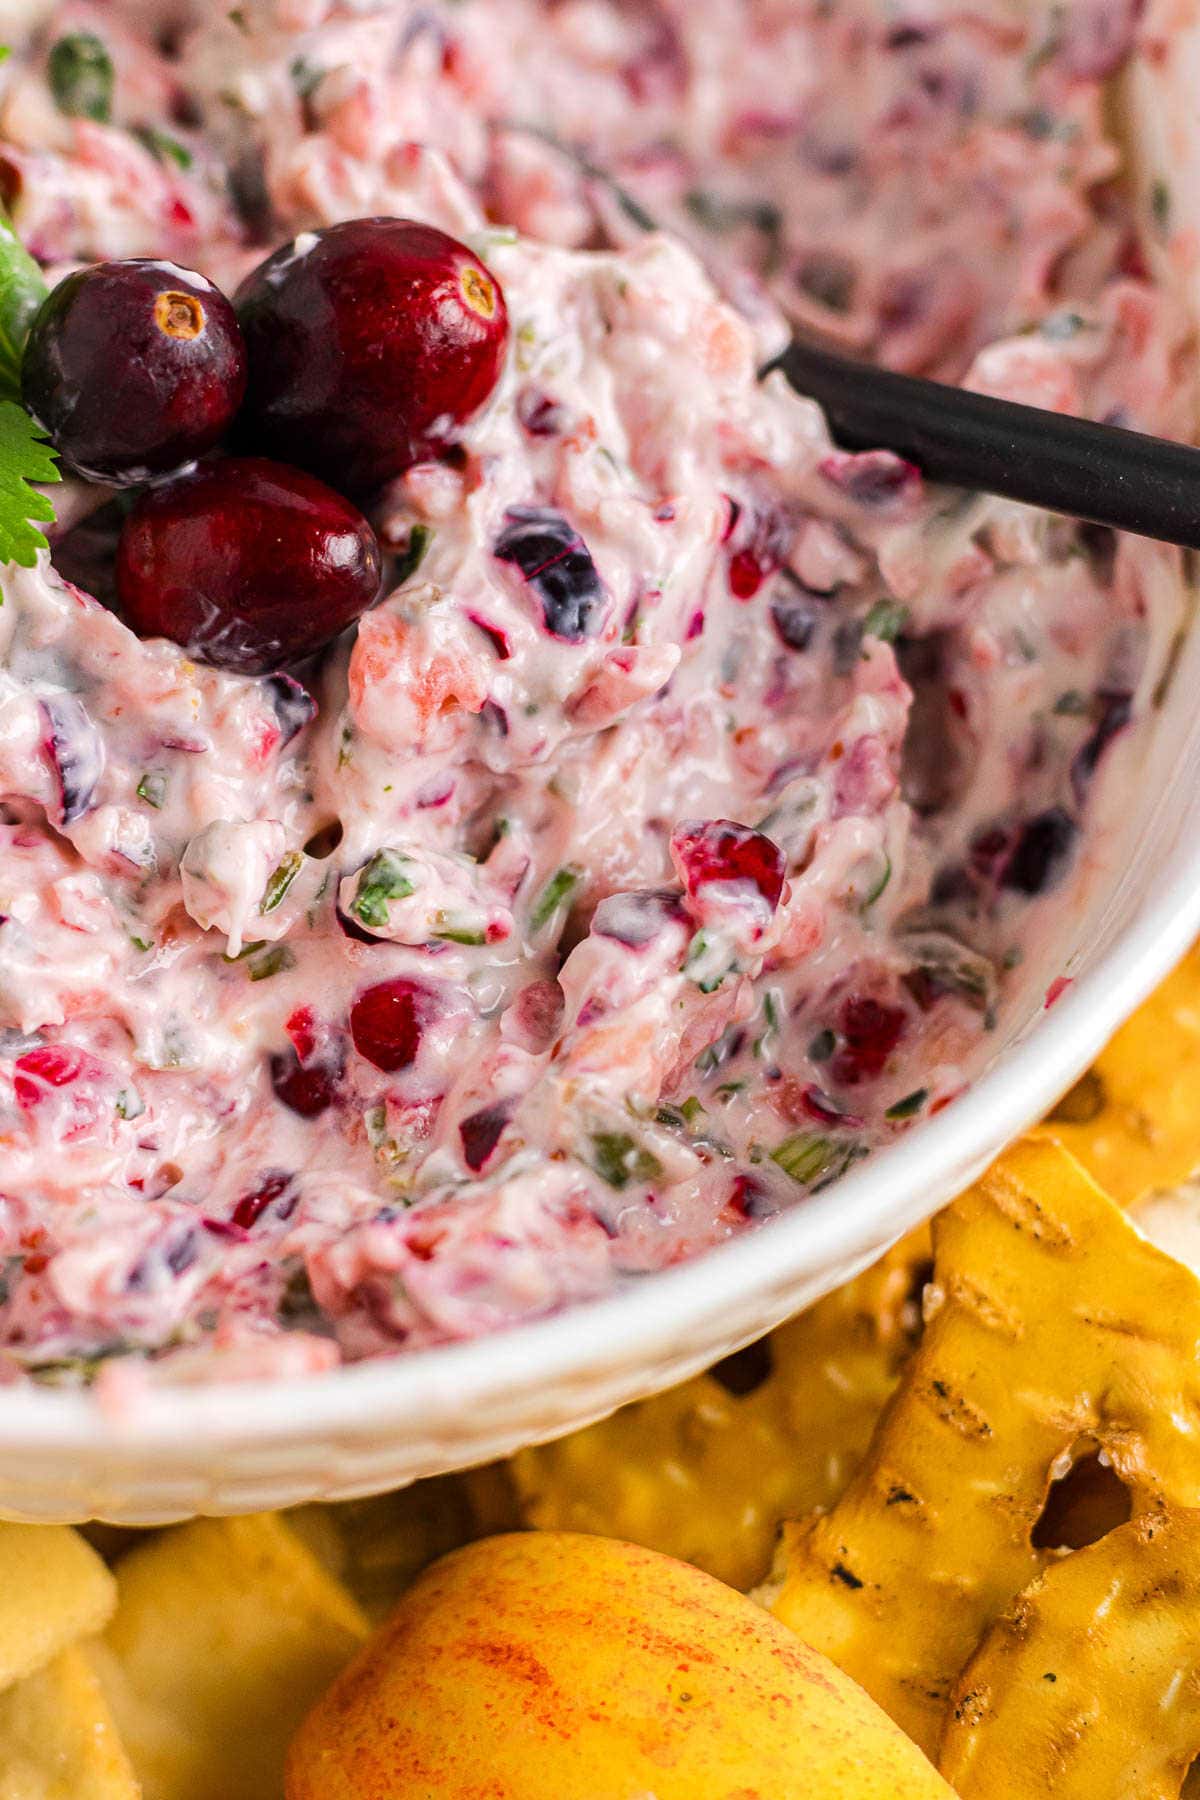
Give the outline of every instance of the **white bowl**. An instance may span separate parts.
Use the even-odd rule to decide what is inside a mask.
[[[200,1512],[236,1512],[367,1493],[493,1458],[574,1429],[632,1400],[675,1383],[764,1332],[841,1282],[969,1183],[1005,1144],[1034,1121],[1077,1079],[1107,1038],[1200,932],[1200,636],[1187,636],[1165,703],[1140,740],[1113,747],[1103,785],[1118,797],[1116,829],[1092,847],[1055,939],[1024,975],[1024,987],[984,1072],[968,1095],[791,1212],[686,1266],[642,1279],[610,1297],[503,1335],[293,1381],[154,1390],[126,1419],[106,1416],[88,1394],[28,1388],[0,1389],[0,1513],[21,1519],[158,1523]],[[1139,132],[1144,181],[1181,152],[1180,132],[1198,145],[1191,98],[1159,90],[1160,74],[1144,72],[1132,86],[1137,109],[1155,118],[1156,130]],[[1073,982],[1051,1010],[1044,1006],[1045,985],[1062,972]],[[1200,68],[1200,30],[1189,41]]]
[[[822,1193],[751,1233],[683,1267],[645,1278],[615,1295],[504,1335],[287,1382],[154,1390],[127,1420],[104,1416],[86,1393],[20,1388],[0,1392],[0,1512],[25,1519],[161,1522],[199,1512],[235,1512],[368,1493],[505,1454],[523,1444],[565,1433],[637,1397],[676,1383],[783,1320],[863,1266],[894,1239],[968,1184],[1008,1140],[1037,1119],[1082,1072],[1109,1034],[1171,967],[1200,928],[1200,636],[1190,634],[1165,705],[1143,745],[1119,746],[1107,784],[1146,797],[1126,807],[1121,827],[1090,859],[1078,904],[1068,908],[1060,936],[1029,976],[1030,992],[989,1066],[969,1094]],[[1044,983],[1056,969],[1070,972],[1073,983],[1050,1010],[1043,1005]]]

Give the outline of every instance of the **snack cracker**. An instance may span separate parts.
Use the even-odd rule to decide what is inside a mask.
[[[877,1429],[866,1459],[831,1513],[785,1529],[781,1584],[773,1605],[779,1617],[859,1680],[923,1748],[934,1750],[953,1683],[982,1634],[1047,1560],[1031,1540],[1053,1481],[1085,1446],[1099,1447],[1142,1509],[1163,1497],[1178,1506],[1200,1504],[1200,1284],[1190,1271],[1148,1243],[1064,1150],[1044,1138],[1019,1143],[934,1223],[935,1274],[926,1296],[927,1331]]]
[[[964,1800],[1126,1800],[1177,1800],[1189,1766],[1200,1752],[1200,1511],[1165,1508],[1136,1519],[1047,1569],[991,1628],[954,1689],[942,1741],[939,1766]]]

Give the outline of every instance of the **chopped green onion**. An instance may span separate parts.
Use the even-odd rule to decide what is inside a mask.
[[[290,852],[270,876],[259,906],[259,915],[266,915],[277,909],[286,896],[305,860],[301,852]]]
[[[863,622],[863,634],[890,643],[894,643],[903,630],[908,618],[908,607],[890,600],[880,599],[871,606]]]
[[[416,522],[410,530],[406,548],[396,561],[393,579],[394,586],[401,585],[415,574],[426,556],[434,535],[430,527]]]
[[[154,808],[160,809],[165,801],[167,789],[167,779],[164,771],[152,770],[144,773],[136,789],[137,796]]]
[[[851,1140],[836,1140],[813,1132],[800,1132],[786,1139],[771,1152],[772,1159],[793,1180],[813,1192],[827,1185],[867,1153],[865,1146]]]
[[[451,915],[440,913],[436,915],[436,928],[434,935],[436,939],[468,946],[480,946],[486,943],[486,933],[483,928],[465,921],[456,922]]]
[[[51,90],[59,110],[68,116],[86,118],[98,123],[108,123],[111,117],[115,72],[111,56],[102,40],[91,32],[78,32],[61,37],[52,47],[48,61],[48,73]]]
[[[569,898],[581,879],[581,872],[569,864],[558,870],[546,884],[532,906],[529,922],[531,931],[538,931],[547,925]]]
[[[250,980],[258,982],[295,967],[296,957],[286,944],[277,944],[256,960],[248,964]]]
[[[388,901],[407,898],[415,892],[415,885],[408,872],[415,867],[410,859],[388,849],[383,849],[376,854],[361,872],[357,889],[350,910],[365,925],[376,928],[386,927],[389,921]]]
[[[920,1111],[928,1098],[928,1089],[919,1088],[887,1108],[885,1116],[888,1120],[901,1120],[911,1117]]]
[[[151,125],[140,125],[132,128],[132,134],[157,161],[164,164],[172,163],[180,170],[186,172],[192,168],[194,159],[191,150],[177,139]]]
[[[121,1090],[117,1096],[115,1107],[118,1116],[124,1120],[132,1120],[141,1116],[146,1110],[145,1104],[135,1088],[130,1087]]]
[[[623,1189],[632,1181],[653,1181],[663,1174],[661,1165],[654,1156],[627,1133],[615,1132],[602,1132],[591,1135],[592,1165],[601,1178],[615,1189]]]
[[[880,898],[887,888],[892,877],[893,866],[889,855],[884,851],[882,872],[866,897],[864,903],[864,908],[869,908]]]

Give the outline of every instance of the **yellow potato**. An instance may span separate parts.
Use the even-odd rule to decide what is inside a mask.
[[[154,1537],[125,1555],[118,1567],[119,1603],[116,1616],[91,1653],[147,1800],[272,1800],[279,1794],[286,1745],[304,1713],[367,1636],[367,1623],[355,1602],[277,1515],[267,1514],[232,1520],[198,1520]]]
[[[310,1714],[288,1756],[287,1800],[946,1800],[952,1795],[930,1764],[855,1684],[738,1593],[688,1565],[613,1539],[536,1532],[489,1539],[455,1552],[419,1577],[388,1623]]]
[[[66,1527],[0,1523],[0,1690],[41,1668],[66,1646],[81,1637],[99,1631],[111,1615],[116,1602],[116,1583],[98,1555],[76,1532]]]
[[[98,1682],[82,1651],[72,1646],[39,1671],[0,1694],[0,1800],[139,1800],[140,1790]]]

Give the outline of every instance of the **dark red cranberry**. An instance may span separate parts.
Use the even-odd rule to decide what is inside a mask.
[[[750,882],[773,911],[779,903],[786,874],[786,862],[781,850],[769,837],[746,826],[727,820],[685,822],[676,828],[671,840],[671,852],[689,895],[695,897],[704,885]]]
[[[100,263],[67,276],[44,301],[32,324],[22,359],[22,398],[70,467],[90,478],[119,485],[138,484],[173,471],[208,452],[231,426],[246,387],[246,350],[232,304],[203,276],[164,261],[133,260]]]
[[[1055,806],[1026,822],[1004,871],[1003,886],[1032,898],[1057,887],[1066,876],[1079,832],[1078,824],[1063,808]]]
[[[105,748],[101,734],[80,700],[72,694],[50,695],[40,702],[44,752],[53,774],[58,794],[59,814],[56,824],[69,825],[91,809],[105,765]]]
[[[286,1195],[293,1184],[293,1178],[289,1173],[277,1171],[265,1177],[256,1189],[240,1198],[234,1206],[231,1216],[232,1223],[245,1230],[252,1228],[267,1209]],[[293,1193],[290,1198],[290,1203],[277,1208],[277,1216],[284,1220],[294,1211],[297,1196]]]
[[[250,381],[243,418],[252,446],[303,464],[353,492],[370,492],[424,456],[436,453],[487,400],[501,375],[509,328],[504,298],[496,279],[465,245],[429,226],[398,218],[352,220],[302,237],[275,253],[245,280],[235,299],[250,355]]]
[[[472,1172],[479,1172],[484,1168],[496,1149],[513,1109],[511,1101],[501,1101],[482,1109],[462,1120],[459,1128],[464,1160]]]
[[[293,1047],[270,1058],[270,1073],[273,1089],[278,1099],[301,1117],[310,1119],[318,1117],[335,1102],[344,1077],[347,1049],[342,1034],[318,1023],[310,1008],[299,1008],[290,1016],[285,1027]]]
[[[908,1017],[902,1008],[886,1004],[868,997],[851,997],[843,1004],[839,1019],[840,1045],[833,1057],[830,1066],[832,1078],[839,1085],[851,1085],[878,1076],[897,1045],[905,1028]]]
[[[601,623],[606,601],[604,586],[585,542],[562,514],[551,508],[513,507],[506,511],[504,528],[492,547],[498,561],[514,565],[538,598],[547,631],[566,642],[578,642],[595,635]]]
[[[118,596],[123,617],[140,636],[168,636],[200,661],[249,674],[267,673],[318,650],[359,617],[376,599],[382,577],[379,547],[371,526],[352,504],[307,473],[259,458],[233,458],[209,464],[175,483],[142,496],[124,526],[118,548]]]
[[[381,1071],[393,1073],[410,1066],[416,1059],[424,1029],[432,1015],[435,1000],[426,986],[406,977],[398,977],[374,985],[362,991],[353,1003],[350,1016],[351,1033],[358,1052]]]

